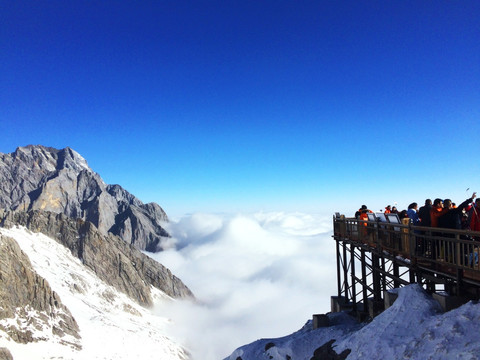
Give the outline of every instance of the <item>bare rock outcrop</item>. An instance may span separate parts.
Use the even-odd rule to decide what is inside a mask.
[[[59,296],[51,288],[48,282],[34,271],[28,258],[21,250],[15,240],[0,234],[0,329],[6,332],[16,342],[25,343],[43,341],[46,336],[56,336],[59,342],[71,346],[77,350],[81,350],[79,328],[68,308],[63,305]],[[2,356],[8,356],[9,352],[6,348]]]
[[[69,147],[60,150],[48,147],[30,145],[17,148],[15,152],[8,154],[0,154],[0,208],[8,210],[18,210],[22,211],[39,210],[65,214],[69,217],[91,222],[103,234],[111,233],[139,249],[153,252],[162,250],[162,238],[170,236],[161,224],[168,220],[167,215],[159,205],[154,203],[144,204],[134,196],[118,185],[106,185],[98,174],[92,171],[83,157]]]
[[[13,360],[13,357],[8,349],[3,347],[0,347],[0,360]]]
[[[88,267],[94,271],[99,278],[126,294],[145,307],[153,304],[150,290],[150,284],[174,298],[194,298],[193,294],[181,280],[172,274],[170,270],[144,254],[132,245],[125,242],[113,234],[102,234],[92,223],[78,219],[73,219],[61,214],[37,210],[27,212],[21,211],[7,212],[3,215],[2,226],[9,227],[21,225],[34,232],[40,232],[56,240],[65,246]]]
[[[318,348],[314,351],[314,356],[309,360],[345,360],[350,353],[352,351],[349,349],[344,350],[342,353],[338,354],[333,349],[333,344],[335,341],[335,339],[332,339]]]

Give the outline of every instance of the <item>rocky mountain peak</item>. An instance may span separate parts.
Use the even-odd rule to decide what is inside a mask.
[[[18,147],[15,152],[8,154],[0,154],[0,208],[19,211],[41,210],[64,214],[70,217],[92,222],[103,234],[112,233],[119,236],[125,241],[142,250],[155,251],[162,250],[162,238],[169,236],[161,224],[169,219],[159,204],[145,204],[119,185],[107,185],[100,176],[89,167],[87,161],[77,152],[70,148],[57,149],[40,145],[29,145],[24,147]]]

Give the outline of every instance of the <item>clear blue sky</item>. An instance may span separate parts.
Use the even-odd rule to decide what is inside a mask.
[[[207,210],[229,212],[265,210],[310,211],[357,209],[363,202],[375,210],[395,201],[402,207],[413,201],[423,202],[426,197],[450,197],[457,201],[464,200],[467,188],[479,190],[480,50],[480,1],[470,1],[165,1],[0,1],[0,153],[13,152],[18,145],[39,144],[60,148],[70,146],[86,158],[90,165],[108,184],[118,183],[145,202],[156,201],[171,215]]]

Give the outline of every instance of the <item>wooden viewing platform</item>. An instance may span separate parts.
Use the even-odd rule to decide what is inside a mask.
[[[480,298],[480,267],[479,260],[480,232],[414,226],[409,223],[409,219],[400,220],[396,217],[386,218],[383,213],[369,214],[369,221],[347,218],[338,214],[333,219],[333,234],[336,244],[338,295],[331,298],[332,313],[349,309],[360,318],[374,317],[395,301],[388,290],[414,283],[418,283],[438,300],[446,311],[471,300]]]

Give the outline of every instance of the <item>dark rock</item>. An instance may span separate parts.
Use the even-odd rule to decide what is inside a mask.
[[[275,345],[273,342],[270,342],[266,344],[264,350],[266,351],[271,348],[276,346]]]
[[[344,350],[341,354],[337,354],[333,349],[332,345],[335,341],[335,339],[331,340],[315,350],[313,357],[309,360],[345,360],[348,355],[350,354],[351,350],[349,349]]]

